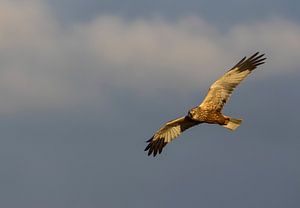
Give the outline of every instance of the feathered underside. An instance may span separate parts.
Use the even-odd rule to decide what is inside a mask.
[[[149,143],[145,149],[145,151],[148,151],[148,155],[151,155],[153,152],[153,156],[156,156],[158,152],[160,154],[165,146],[167,144],[176,138],[184,131],[189,128],[198,124],[199,124],[199,122],[191,120],[190,118],[186,116],[187,117],[181,117],[170,121],[164,124],[147,142]]]
[[[212,84],[208,92],[206,97],[200,105],[201,108],[207,110],[214,110],[221,111],[225,103],[227,102],[236,86],[239,84],[258,66],[264,63],[265,57],[264,59],[264,54],[259,55],[259,51],[246,60],[246,56],[241,60],[232,68],[221,77]]]

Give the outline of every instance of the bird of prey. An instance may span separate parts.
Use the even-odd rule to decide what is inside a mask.
[[[242,59],[222,76],[211,85],[205,98],[200,105],[189,110],[187,115],[170,121],[166,123],[146,142],[150,143],[146,146],[145,151],[148,151],[148,155],[156,156],[158,152],[160,154],[165,146],[186,130],[201,123],[218,124],[230,130],[235,130],[241,124],[242,120],[223,115],[222,110],[236,86],[242,81],[258,66],[264,63],[265,58],[264,55],[257,52],[246,60],[246,56]]]

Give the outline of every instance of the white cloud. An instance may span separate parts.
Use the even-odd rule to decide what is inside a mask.
[[[132,87],[142,94],[151,92],[168,86],[177,90],[184,88],[206,87],[213,80],[244,55],[249,55],[257,50],[267,53],[268,59],[263,75],[270,76],[275,73],[297,73],[300,47],[300,26],[287,20],[273,19],[236,26],[223,33],[203,20],[196,17],[181,18],[176,22],[169,22],[159,18],[128,21],[116,16],[98,16],[92,22],[69,25],[65,28],[61,26],[53,13],[40,1],[18,1],[0,0],[0,94],[1,98],[0,113],[16,112],[21,110],[70,106],[90,102],[96,99],[101,99],[104,103],[109,96],[109,90],[115,88],[123,89]]]

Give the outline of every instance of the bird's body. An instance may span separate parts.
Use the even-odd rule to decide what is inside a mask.
[[[207,110],[201,108],[201,107],[197,107],[190,110],[188,116],[193,120],[197,121],[201,123],[205,123],[214,124],[225,125],[229,120],[229,118],[226,118],[220,111],[212,110]]]
[[[158,153],[160,154],[165,145],[170,142],[177,137],[184,131],[187,129],[202,123],[217,124],[229,129],[234,130],[241,124],[242,120],[229,117],[222,114],[222,110],[225,103],[226,103],[235,87],[243,80],[259,65],[263,64],[265,59],[263,54],[259,56],[258,52],[247,59],[245,57],[240,61],[232,68],[220,78],[213,83],[210,88],[207,95],[203,101],[199,106],[195,107],[188,111],[188,115],[170,121],[166,123],[154,134],[152,138],[147,141],[149,143],[145,149],[151,156],[152,152],[154,157]]]

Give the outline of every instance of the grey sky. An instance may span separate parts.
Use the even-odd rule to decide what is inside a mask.
[[[210,208],[231,207],[295,208],[300,206],[300,168],[299,161],[300,154],[299,111],[300,99],[298,91],[300,86],[299,60],[300,56],[300,34],[299,15],[294,11],[299,3],[291,1],[265,1],[260,8],[259,3],[230,1],[225,6],[206,1],[192,1],[178,2],[173,8],[170,1],[154,1],[150,4],[145,1],[19,1],[0,0],[0,95],[1,99],[0,112],[0,181],[0,207],[50,207],[60,208],[71,207],[206,207]],[[258,50],[266,53],[268,61],[256,71],[236,90],[224,111],[228,115],[244,119],[243,124],[234,133],[217,126],[202,125],[185,133],[166,148],[158,158],[147,157],[143,150],[147,139],[166,121],[185,114],[188,109],[198,104],[205,95],[210,84],[243,56],[248,55]],[[242,8],[248,8],[240,20],[228,15],[235,11],[240,15]],[[223,20],[228,27],[224,32]]]
[[[263,1],[255,0],[251,1],[245,0],[230,0],[226,1],[206,0],[196,1],[198,0],[189,0],[185,1],[177,0],[155,0],[151,1],[129,0],[90,0],[86,1],[80,0],[48,0],[48,4],[52,7],[61,20],[68,21],[84,21],[89,20],[100,14],[114,14],[129,18],[148,17],[157,15],[162,16],[171,20],[180,17],[193,14],[204,18],[220,27],[227,26],[241,22],[259,20],[274,16],[278,16],[296,21],[300,21],[300,15],[298,11],[300,5],[299,1],[295,0],[284,1],[282,0],[267,0]]]

